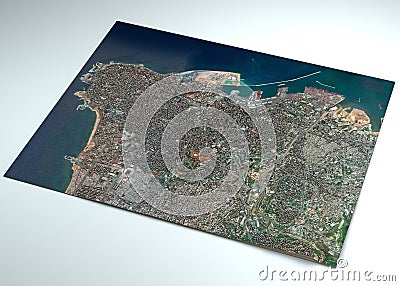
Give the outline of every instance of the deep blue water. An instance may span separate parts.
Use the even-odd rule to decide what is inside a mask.
[[[393,87],[393,83],[388,81],[372,78],[332,69],[323,68],[320,73],[315,75],[294,81],[285,83],[291,93],[302,92],[305,86],[312,86],[334,92],[345,96],[345,100],[340,103],[342,106],[356,108],[364,110],[371,119],[372,129],[379,132],[381,125],[381,119],[385,113]],[[253,87],[263,91],[263,97],[269,97],[275,95],[278,85],[274,84],[266,87]],[[326,85],[332,86],[333,88],[327,87]],[[320,83],[325,84],[325,86],[321,85]]]
[[[89,109],[77,112],[76,107],[83,102],[71,92],[67,95],[62,97],[28,143],[5,175],[5,176],[44,187],[64,192],[67,187],[73,172],[71,168],[72,164],[68,161],[64,159],[64,155],[68,155],[76,157],[82,151],[86,144],[94,124],[96,116],[94,112]]]
[[[279,81],[298,77],[318,71],[323,71],[316,77],[311,77],[287,84],[291,92],[302,91],[305,85],[321,86],[315,84],[315,80],[337,87],[334,91],[345,95],[347,100],[343,103],[356,107],[358,105],[372,117],[373,124],[383,116],[393,87],[393,83],[386,81],[329,69],[323,67],[254,52],[155,30],[117,22],[104,39],[39,128],[4,176],[63,192],[68,185],[72,174],[71,163],[64,159],[65,154],[77,156],[85,146],[94,124],[96,114],[88,109],[81,111],[76,111],[76,106],[82,102],[72,93],[83,88],[83,84],[79,81],[80,76],[85,73],[97,62],[118,62],[142,64],[160,73],[177,72],[191,70],[218,70],[239,72],[247,84],[254,84]],[[276,90],[276,86],[260,87],[264,92],[263,96],[272,96]],[[375,108],[378,102],[383,106],[382,110]],[[358,103],[360,96],[362,100]]]

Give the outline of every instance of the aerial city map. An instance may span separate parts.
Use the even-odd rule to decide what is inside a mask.
[[[393,87],[393,82],[223,45],[120,22],[116,22],[112,28],[4,176],[67,194],[131,211],[254,245],[335,267],[358,199]]]

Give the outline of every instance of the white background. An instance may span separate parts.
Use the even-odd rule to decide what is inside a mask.
[[[400,82],[400,16],[400,1],[250,1],[154,1],[141,1],[64,1],[1,1],[0,6],[0,117],[1,121],[0,150],[0,172],[4,173],[28,141],[115,21],[119,20],[326,66]],[[269,285],[302,285],[298,282],[260,281],[258,273],[267,266],[277,270],[313,270],[322,271],[327,268],[306,261],[189,229],[8,179],[1,177],[0,182],[0,285]],[[399,160],[400,93],[398,84],[394,89],[381,132],[341,256],[349,261],[348,269],[385,274],[396,274],[399,282],[398,258],[400,254],[398,243],[399,191]],[[327,279],[323,284],[340,285],[339,281],[331,282]]]

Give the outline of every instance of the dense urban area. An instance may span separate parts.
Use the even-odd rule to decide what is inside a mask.
[[[194,215],[166,212],[142,196],[132,183],[131,177],[133,161],[128,164],[124,158],[124,131],[129,112],[137,100],[156,83],[168,78],[172,74],[159,74],[141,65],[117,63],[97,64],[80,79],[88,86],[75,94],[85,102],[76,109],[91,108],[98,116],[87,147],[75,158],[66,154],[65,158],[72,162],[74,173],[66,193],[179,224],[329,265],[336,266],[351,217],[357,201],[378,134],[372,131],[368,116],[361,110],[347,108],[339,104],[345,96],[314,87],[304,87],[304,92],[293,93],[283,84],[279,86],[275,96],[262,98],[257,91],[245,98],[233,90],[230,94],[209,90],[196,90],[179,93],[163,103],[152,115],[147,125],[143,147],[148,168],[156,181],[171,193],[193,197],[207,194],[224,184],[224,180],[234,165],[233,156],[235,150],[224,133],[207,126],[198,126],[187,131],[179,140],[179,156],[185,168],[178,172],[171,170],[166,163],[162,151],[162,140],[170,122],[180,114],[203,106],[220,111],[232,118],[241,131],[248,147],[248,162],[242,172],[244,182],[230,198],[211,211]],[[179,84],[184,86],[193,81],[211,82],[226,79],[223,83],[231,87],[240,86],[240,75],[227,72],[218,73],[212,78],[206,73],[199,72],[183,75]],[[263,157],[263,135],[248,110],[265,109],[269,117],[262,120],[270,123],[274,130],[267,156]],[[197,172],[204,173],[201,180],[190,179]],[[148,110],[143,107],[143,117]]]

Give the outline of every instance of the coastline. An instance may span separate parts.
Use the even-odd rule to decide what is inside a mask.
[[[373,131],[371,122],[370,118],[367,114],[363,109],[354,108],[349,106],[343,106],[338,104],[336,109],[329,111],[333,116],[351,124],[353,128],[357,128],[356,131],[360,134],[368,134],[373,136],[378,137],[381,131]],[[361,130],[364,128],[369,128],[366,130]]]
[[[94,136],[97,130],[101,118],[99,110],[97,108],[93,108],[88,105],[86,94],[86,91],[78,91],[73,94],[83,100],[88,107],[96,114],[96,118],[92,131],[86,144],[83,150],[79,153],[78,158],[84,157],[86,153],[95,147]],[[76,183],[77,179],[76,171],[80,169],[78,165],[73,163],[71,169],[72,167],[73,173],[70,182],[64,193],[73,195],[72,188]]]

